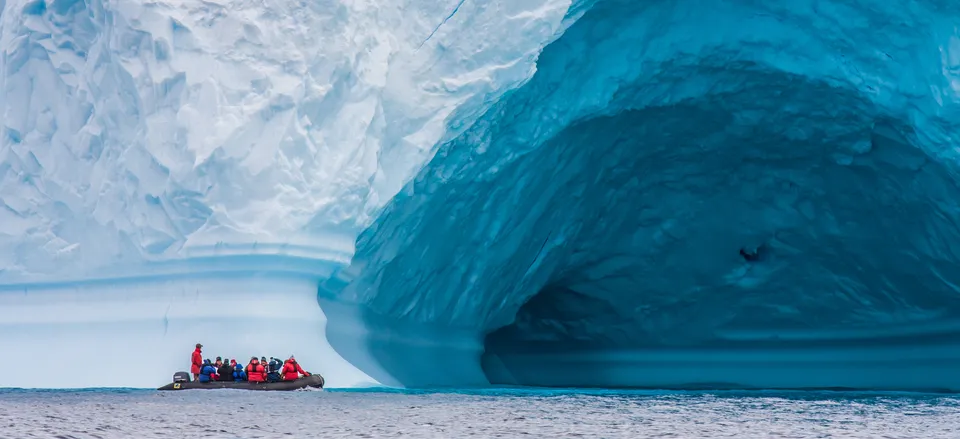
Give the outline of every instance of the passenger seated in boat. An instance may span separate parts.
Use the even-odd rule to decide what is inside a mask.
[[[247,376],[242,365],[238,364],[234,361],[231,362],[234,363],[234,371],[232,375],[234,382],[241,382],[247,380]]]
[[[260,364],[256,357],[252,357],[249,363],[246,368],[247,380],[252,383],[258,383],[266,381],[266,374],[264,366]]]
[[[301,373],[305,377],[311,375],[302,369],[300,365],[296,362],[295,358],[292,354],[284,364],[282,368],[281,373],[283,380],[291,381],[299,378]]]
[[[202,368],[201,368],[198,381],[202,383],[213,381],[217,379],[217,370],[212,364],[209,359],[205,359]]]
[[[267,366],[267,382],[278,382],[282,380],[280,371],[283,363],[277,358],[271,357],[271,358]]]
[[[234,367],[228,364],[221,361],[221,365],[217,368],[217,373],[219,377],[219,381],[233,381],[233,377]]]

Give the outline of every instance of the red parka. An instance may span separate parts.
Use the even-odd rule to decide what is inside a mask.
[[[303,370],[299,364],[294,360],[288,359],[284,364],[281,370],[281,373],[283,380],[295,380],[299,378],[299,373],[305,376],[309,376],[309,374]]]
[[[196,348],[192,355],[191,360],[191,374],[198,374],[200,373],[203,361],[201,352],[201,348]]]
[[[264,367],[258,360],[254,359],[247,365],[246,369],[247,377],[249,382],[262,382],[266,381],[266,373]]]

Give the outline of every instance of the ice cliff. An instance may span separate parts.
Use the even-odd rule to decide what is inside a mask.
[[[199,1],[165,2],[0,0],[0,200],[0,350],[52,362],[65,355],[133,356],[154,366],[157,378],[125,375],[120,362],[88,376],[51,384],[21,375],[0,386],[158,385],[183,364],[198,338],[217,355],[287,355],[291,350],[338,386],[374,382],[410,386],[510,384],[565,386],[720,386],[960,389],[960,294],[956,128],[960,123],[960,8],[949,2],[729,1],[720,2],[599,0],[447,1]]]
[[[141,2],[122,1],[0,0],[0,201],[0,350],[53,365],[68,352],[113,359],[121,352],[145,364],[142,375],[131,377],[124,362],[104,362],[96,372],[56,380],[21,375],[0,381],[0,386],[156,385],[183,367],[190,345],[202,340],[212,355],[287,355],[294,349],[304,366],[326,373],[329,386],[370,381],[361,373],[330,366],[337,355],[324,346],[325,317],[317,304],[317,283],[350,262],[356,238],[383,205],[415,175],[444,139],[455,137],[501,94],[532,76],[539,51],[563,27],[567,2],[522,1],[491,4],[450,1],[175,1]]]

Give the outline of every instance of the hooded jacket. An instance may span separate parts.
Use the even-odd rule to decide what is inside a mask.
[[[239,382],[247,380],[247,376],[242,365],[240,364],[236,364],[232,376],[233,376],[233,380]]]
[[[217,379],[217,370],[208,360],[204,362],[203,366],[200,371],[199,382],[209,382]]]

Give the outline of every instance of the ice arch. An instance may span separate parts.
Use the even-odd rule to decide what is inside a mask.
[[[573,27],[540,54],[537,75],[495,105],[464,134],[444,145],[426,169],[398,195],[361,237],[352,266],[319,292],[325,301],[358,304],[360,310],[332,315],[328,334],[334,347],[379,380],[413,386],[500,383],[566,386],[750,386],[773,387],[959,388],[960,276],[956,275],[958,231],[955,128],[960,41],[954,24],[959,10],[943,2],[871,4],[799,0],[772,6],[755,3],[632,2],[612,0],[591,5]],[[355,318],[362,319],[364,331],[336,330]],[[744,260],[738,250],[760,248],[759,261]]]

